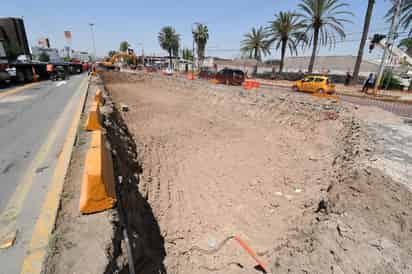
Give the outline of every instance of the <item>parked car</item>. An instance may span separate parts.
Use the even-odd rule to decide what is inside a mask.
[[[233,69],[225,68],[221,70],[215,75],[215,78],[219,84],[220,83],[230,85],[242,85],[245,79],[245,75],[243,71],[237,69]]]
[[[215,78],[216,74],[216,71],[212,69],[208,68],[202,68],[199,73],[198,76],[199,78],[208,80],[211,79]]]
[[[330,79],[326,76],[308,75],[303,78],[303,79],[296,81],[292,88],[295,91],[311,92],[332,94],[336,92],[336,89],[334,84],[332,84]]]
[[[145,69],[146,67],[146,72],[157,72],[158,70],[156,66],[146,66]]]
[[[63,66],[59,65],[58,65],[56,66],[55,66],[53,71],[50,75],[50,79],[53,81],[64,80],[68,79],[68,72]]]
[[[164,75],[166,75],[170,76],[174,74],[174,70],[172,68],[168,67],[162,71]]]

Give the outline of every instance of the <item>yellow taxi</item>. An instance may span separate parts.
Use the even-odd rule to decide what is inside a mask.
[[[330,79],[326,76],[308,75],[303,78],[303,79],[296,81],[292,88],[295,91],[300,91],[318,93],[323,93],[332,94],[336,92],[335,85],[331,83]]]

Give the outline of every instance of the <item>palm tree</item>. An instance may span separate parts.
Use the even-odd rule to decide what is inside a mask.
[[[184,48],[182,51],[182,58],[186,60],[193,60],[193,57],[192,50],[188,49],[189,48]]]
[[[172,67],[172,53],[175,57],[177,52],[178,53],[180,37],[176,32],[174,28],[170,26],[166,26],[161,29],[161,30],[158,35],[158,40],[161,47],[163,49],[167,51],[169,55],[170,63],[170,67]]]
[[[108,55],[110,58],[114,56],[114,55],[118,53],[118,52],[114,50],[110,50],[108,53]]]
[[[193,34],[193,38],[197,46],[197,50],[198,60],[199,63],[204,59],[205,55],[205,49],[209,36],[208,29],[206,25],[199,23],[198,23],[192,33]]]
[[[411,24],[412,20],[412,0],[402,0],[400,14],[400,24],[402,28],[406,31],[407,31],[410,26],[411,28],[409,31],[409,36],[412,37],[412,28]],[[392,1],[393,5],[391,9],[387,12],[386,17],[388,21],[391,21],[395,13],[397,1]]]
[[[244,35],[244,39],[241,42],[241,51],[246,54],[248,54],[249,58],[253,58],[258,62],[262,60],[262,55],[270,54],[270,42],[268,39],[268,35],[262,26],[258,28],[253,27],[251,31]],[[257,72],[257,63],[254,70],[254,74],[258,73]]]
[[[352,81],[351,81],[353,84],[358,82],[359,72],[363,56],[363,50],[364,50],[368,34],[371,20],[372,16],[373,9],[375,2],[375,0],[368,0],[368,4],[365,16],[362,35],[358,51],[358,53],[354,68]]]
[[[300,42],[306,42],[306,36],[303,30],[304,26],[299,20],[299,16],[293,12],[280,12],[275,15],[275,20],[268,23],[271,23],[267,28],[269,32],[269,43],[274,43],[277,51],[281,46],[281,60],[279,70],[279,72],[282,72],[284,64],[284,59],[287,48],[289,49],[291,55],[297,55],[297,47]]]
[[[330,47],[334,47],[336,43],[336,35],[342,39],[346,37],[344,30],[343,22],[352,22],[344,18],[341,16],[352,15],[354,14],[349,11],[343,10],[350,5],[339,0],[302,0],[298,7],[301,12],[302,23],[306,25],[306,32],[309,38],[307,44],[312,46],[312,53],[308,69],[309,72],[312,72],[318,48],[318,45],[323,46],[329,45]]]
[[[120,48],[120,52],[127,52],[130,46],[130,45],[127,41],[123,41],[120,43],[119,50]]]
[[[400,41],[398,45],[398,47],[404,48],[406,53],[410,56],[412,56],[412,37],[410,38],[405,38]]]

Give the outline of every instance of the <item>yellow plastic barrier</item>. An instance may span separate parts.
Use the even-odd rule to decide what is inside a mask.
[[[105,104],[104,103],[104,99],[102,93],[102,92],[99,88],[99,91],[98,89],[95,95],[94,100],[94,101],[100,104],[101,105]]]
[[[101,129],[100,122],[100,113],[99,104],[96,102],[94,102],[90,108],[86,123],[85,128],[85,129],[89,131],[93,131]]]
[[[115,186],[114,182],[113,167],[111,152],[106,148],[104,136],[100,130],[93,132],[90,148],[87,153],[85,162],[82,187],[81,186],[81,191],[79,209],[81,213],[94,213],[106,210],[112,208],[116,202]]]

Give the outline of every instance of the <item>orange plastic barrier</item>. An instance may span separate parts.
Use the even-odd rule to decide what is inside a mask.
[[[254,88],[258,88],[260,87],[260,83],[256,81],[252,80],[245,80],[243,84],[244,89],[249,90]]]
[[[100,113],[99,104],[96,102],[94,102],[91,107],[88,115],[85,127],[86,130],[91,131],[97,130],[101,129],[100,122]]]
[[[95,93],[94,101],[100,104],[100,105],[104,104],[104,100],[103,95],[101,90],[99,90],[101,89],[97,90],[96,95]]]
[[[195,80],[195,75],[192,73],[188,73],[187,75],[187,79],[190,80]]]
[[[114,181],[112,157],[110,151],[106,148],[104,136],[100,130],[93,132],[92,136],[91,145],[87,153],[86,157],[80,198],[79,209],[81,213],[94,213],[106,210],[112,208],[116,202],[115,185]]]

